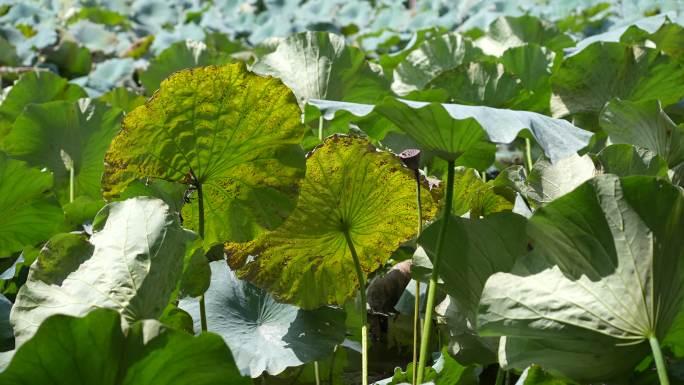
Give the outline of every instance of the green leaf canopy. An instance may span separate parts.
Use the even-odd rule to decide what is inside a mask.
[[[0,374],[0,384],[51,385],[145,385],[149,384],[164,385],[247,385],[252,383],[250,379],[242,377],[235,366],[230,352],[219,336],[207,332],[194,337],[183,332],[167,329],[155,321],[137,322],[124,332],[122,328],[119,314],[110,309],[97,309],[80,318],[64,315],[55,315],[46,319],[33,337],[18,349],[8,368]]]
[[[206,220],[205,242],[209,245],[231,240],[248,241],[265,229],[272,229],[278,226],[294,206],[298,183],[304,172],[304,155],[299,143],[305,131],[300,119],[300,110],[293,95],[279,80],[250,73],[242,63],[218,67],[212,66],[180,71],[162,82],[160,89],[146,104],[135,109],[124,118],[122,130],[114,139],[105,158],[105,172],[103,183],[106,197],[112,197],[122,193],[129,184],[138,179],[153,178],[182,183],[201,184],[203,188]],[[194,201],[183,209],[184,225],[198,230],[197,205]]]
[[[363,272],[367,275],[385,263],[396,249],[415,235],[416,225],[415,181],[412,172],[404,167],[398,157],[390,153],[376,150],[366,139],[343,136],[334,136],[327,139],[323,145],[315,149],[307,160],[307,172],[296,208],[281,227],[272,232],[264,234],[251,243],[239,245],[229,244],[227,250],[232,266],[241,267],[238,275],[271,292],[276,299],[295,304],[305,309],[312,309],[324,304],[343,304],[358,291],[359,283],[356,277],[354,264],[345,236],[347,230],[356,249]],[[437,209],[427,187],[422,195],[424,219],[431,218]],[[248,256],[256,256],[252,261],[248,261]]]
[[[564,48],[572,46],[575,44],[571,37],[561,32],[552,24],[530,15],[524,15],[516,17],[508,16],[500,17],[490,24],[486,34],[475,41],[475,46],[479,47],[486,53],[490,55],[501,56],[508,49],[521,46],[527,43],[534,43],[545,46],[554,51],[560,51]]]
[[[301,365],[324,357],[331,353],[336,345],[342,343],[345,337],[345,312],[326,307],[310,311],[302,310],[292,305],[276,302],[274,298],[265,291],[237,278],[234,272],[230,271],[225,260],[210,262],[212,281],[208,291],[204,294],[206,303],[207,325],[210,330],[221,335],[233,353],[237,365],[243,374],[253,377],[258,377],[265,371],[272,375],[278,374],[288,367]],[[185,299],[181,301],[180,307],[192,315],[195,322],[195,329],[200,330],[199,302],[194,299]]]
[[[15,119],[20,115],[26,105],[32,103],[42,103],[55,100],[75,101],[80,98],[86,97],[85,91],[77,85],[71,84],[66,80],[51,72],[40,72],[31,72],[24,75],[16,82],[0,105],[0,139],[2,139],[11,129]]]
[[[632,101],[659,100],[666,106],[679,101],[684,95],[684,68],[673,59],[655,49],[627,45],[620,43],[609,43],[597,42],[589,46],[576,55],[565,59],[559,69],[555,71],[551,78],[553,93],[551,104],[551,111],[554,117],[561,117],[571,114],[581,113],[598,114],[607,102],[614,98],[620,98]]]
[[[522,130],[528,129],[545,153],[553,162],[571,155],[583,148],[589,143],[592,133],[581,129],[564,120],[551,118],[537,113],[479,106],[418,102],[388,97],[378,105],[322,100],[311,100],[311,104],[323,112],[325,119],[332,119],[338,111],[347,111],[358,117],[364,117],[373,113],[377,113],[385,117],[425,148],[433,151],[446,159],[453,159],[473,151],[482,151],[482,142],[487,140],[496,143],[511,143]]]
[[[253,65],[252,70],[257,73],[278,77],[293,91],[302,107],[310,99],[329,99],[371,103],[378,100],[387,93],[388,84],[382,75],[370,67],[363,52],[354,47],[347,46],[344,37],[330,33],[309,31],[296,34],[281,41],[273,52],[262,57]]]
[[[604,175],[586,182],[570,193],[537,210],[528,223],[527,231],[532,240],[534,251],[519,260],[512,272],[495,274],[486,283],[480,304],[478,327],[480,334],[506,336],[500,351],[500,363],[521,370],[533,363],[581,382],[601,382],[629,375],[648,352],[648,344],[645,340],[653,336],[663,341],[672,329],[684,303],[684,222],[684,193],[664,180],[645,176],[634,176],[621,179],[613,175]]]
[[[110,108],[103,103],[92,101],[80,103],[61,101],[54,101],[41,104],[29,104],[16,120],[13,128],[1,143],[4,150],[11,156],[25,161],[34,166],[49,168],[53,173],[61,202],[69,202],[69,173],[64,160],[65,156],[73,163],[75,178],[74,183],[75,197],[84,196],[101,201],[101,181],[104,168],[103,160],[110,142],[119,130],[121,110]]]
[[[53,177],[51,173],[31,168],[24,162],[18,160],[8,159],[4,153],[0,152],[0,207],[0,252],[0,258],[6,257],[13,252],[21,250],[25,246],[31,246],[48,238],[58,230],[64,220],[63,212],[52,195]]]
[[[54,237],[45,245],[37,259],[32,265],[26,282],[19,291],[11,315],[17,345],[26,341],[35,331],[40,323],[49,316],[57,313],[80,316],[96,308],[110,308],[119,311],[129,321],[159,317],[164,309],[181,276],[186,248],[195,235],[180,226],[177,213],[171,211],[162,200],[149,198],[134,198],[121,202],[111,203],[99,213],[94,222],[94,233],[88,240],[81,234],[60,234]]]

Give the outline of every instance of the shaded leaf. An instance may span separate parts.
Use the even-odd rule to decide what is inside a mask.
[[[243,374],[256,378],[264,372],[275,375],[292,366],[297,366],[322,358],[331,353],[336,345],[341,343],[345,336],[345,312],[326,307],[309,311],[303,310],[291,305],[279,303],[267,292],[237,278],[234,272],[230,271],[224,260],[211,262],[211,285],[205,295],[208,328],[217,334],[221,335],[233,353],[238,367]],[[180,306],[191,314],[195,321],[195,329],[200,331],[199,303],[197,299],[186,299],[181,301]]]
[[[668,167],[666,162],[662,157],[647,149],[626,144],[614,144],[603,149],[597,156],[602,168],[603,172],[617,175],[622,177],[633,175],[645,175],[667,177],[668,171]]]
[[[521,46],[527,43],[534,43],[545,46],[554,51],[560,51],[564,48],[572,46],[575,44],[571,37],[560,32],[555,25],[530,15],[525,15],[516,17],[510,16],[499,17],[495,21],[491,23],[485,35],[475,41],[475,45],[480,48],[486,53],[490,55],[501,56],[506,49]]]

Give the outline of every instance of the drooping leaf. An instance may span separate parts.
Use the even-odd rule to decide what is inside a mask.
[[[356,294],[359,284],[355,273],[353,259],[345,238],[347,230],[358,254],[363,272],[367,274],[381,266],[401,244],[415,236],[415,187],[413,173],[402,165],[400,160],[390,153],[378,151],[364,139],[342,136],[334,136],[327,139],[324,145],[315,149],[307,161],[307,172],[296,208],[281,226],[272,232],[264,234],[251,243],[244,245],[228,245],[228,255],[233,266],[241,267],[239,275],[266,289],[278,299],[309,309],[328,303],[343,304]],[[430,218],[435,214],[436,206],[426,187],[422,197],[424,218]],[[255,260],[247,261],[249,255],[255,256]]]
[[[205,295],[208,330],[221,335],[233,353],[237,365],[241,372],[254,378],[260,376],[264,371],[274,376],[289,367],[301,365],[322,358],[331,353],[336,345],[341,343],[345,336],[345,312],[326,307],[308,311],[299,309],[295,306],[276,302],[272,296],[263,290],[237,278],[234,272],[230,271],[225,260],[210,262],[212,282]],[[181,307],[189,312],[195,320],[195,329],[200,331],[199,303],[197,299],[186,299],[181,301]]]
[[[32,168],[22,161],[9,159],[4,153],[0,152],[0,213],[0,258],[9,256],[13,252],[19,251],[25,246],[31,246],[48,238],[58,230],[64,219],[62,211],[52,195],[53,178],[51,173]]]
[[[162,81],[174,72],[184,69],[192,68],[210,65],[219,65],[231,62],[232,58],[227,54],[208,47],[204,43],[195,41],[184,41],[172,44],[151,61],[148,68],[140,76],[140,81],[150,95],[159,88]]]
[[[656,45],[656,47],[663,51],[677,60],[681,62],[684,61],[684,26],[678,23],[667,22],[662,24],[658,30],[649,37]]]
[[[289,37],[279,42],[275,51],[260,58],[251,69],[257,73],[274,76],[279,78],[292,89],[302,107],[310,99],[326,99],[365,103],[372,103],[381,99],[387,92],[387,84],[383,77],[371,68],[365,59],[365,54],[355,47],[349,47],[342,36],[324,32],[304,32]]]
[[[19,291],[11,316],[18,346],[34,334],[39,324],[49,316],[57,313],[81,316],[95,308],[105,307],[117,310],[129,321],[152,318],[160,316],[180,278],[186,246],[195,235],[181,228],[177,215],[161,200],[149,198],[136,198],[121,202],[111,203],[99,213],[93,224],[94,233],[89,240],[78,234],[61,234],[54,237],[42,250],[37,260],[32,265],[26,283]]]
[[[74,167],[74,184],[75,196],[86,196],[92,199],[101,200],[101,181],[104,168],[104,156],[110,142],[118,132],[122,114],[120,110],[109,108],[102,103],[91,101],[80,103],[61,101],[55,101],[47,103],[27,105],[22,114],[18,116],[11,131],[0,143],[2,149],[12,156],[39,168],[46,167],[53,172],[56,188],[61,202],[69,202],[70,174],[68,167]],[[71,161],[65,165],[65,156]]]
[[[677,127],[662,109],[660,102],[654,101],[633,102],[618,100],[613,100],[606,105],[599,118],[601,128],[607,132],[609,137],[613,143],[626,143],[646,148],[663,157],[672,168],[684,162],[684,127]]]
[[[607,147],[600,152],[597,156],[602,168],[603,172],[617,175],[623,177],[633,175],[645,175],[667,177],[668,169],[667,163],[662,157],[647,149],[626,144],[615,144]]]
[[[496,273],[487,281],[480,304],[478,327],[482,335],[506,335],[504,344],[500,349],[500,362],[509,367],[522,369],[533,363],[581,382],[600,382],[623,377],[631,373],[635,365],[643,359],[649,350],[645,340],[653,336],[663,341],[681,312],[684,299],[684,238],[680,237],[684,229],[684,193],[664,180],[651,177],[637,176],[622,178],[612,175],[604,175],[586,182],[572,192],[537,210],[528,223],[527,230],[534,248],[532,253],[519,260],[511,273]]]
[[[22,76],[14,85],[0,105],[0,139],[4,137],[11,129],[15,119],[18,117],[26,106],[31,103],[42,103],[55,100],[75,101],[78,99],[86,96],[85,92],[79,87],[69,83],[64,79],[50,72],[37,71],[28,73]]]
[[[527,43],[534,43],[545,46],[554,51],[560,51],[564,48],[575,45],[573,39],[569,36],[561,32],[552,24],[530,15],[525,15],[516,17],[508,16],[498,18],[490,24],[486,34],[479,39],[475,41],[475,45],[483,50],[486,54],[500,56],[509,48],[521,46]]]
[[[581,129],[564,120],[551,118],[537,113],[478,106],[417,102],[387,97],[377,105],[321,100],[311,100],[310,104],[320,109],[325,119],[333,119],[338,111],[347,111],[358,117],[364,117],[376,112],[391,121],[422,146],[448,159],[460,156],[466,157],[471,154],[467,151],[483,152],[482,144],[488,145],[487,140],[496,143],[511,143],[523,129],[529,130],[546,155],[554,162],[573,154],[587,145],[593,133]]]
[[[119,314],[110,309],[96,309],[82,318],[59,314],[49,317],[38,329],[35,336],[18,349],[8,368],[0,374],[0,384],[52,385],[87,385],[91,384],[114,385],[140,385],[147,384],[172,385],[209,384],[242,385],[252,384],[250,379],[242,377],[236,368],[230,352],[219,336],[207,332],[194,337],[186,333],[165,328],[155,321],[146,321],[137,323],[123,333]]]
[[[481,51],[473,46],[471,41],[459,34],[453,33],[447,33],[424,41],[401,62],[394,69],[392,89],[397,95],[406,95],[412,91],[421,90],[432,80],[443,72],[457,67],[462,64],[478,59],[483,55]]]
[[[292,201],[297,193],[297,182],[303,176],[304,162],[303,150],[298,144],[305,130],[300,121],[300,111],[291,92],[276,79],[260,77],[247,71],[242,63],[217,67],[205,67],[177,72],[162,83],[159,92],[144,105],[135,109],[124,118],[122,130],[114,139],[105,158],[105,171],[103,186],[106,198],[121,194],[129,184],[138,179],[151,178],[202,186],[204,198],[206,227],[205,242],[210,245],[228,240],[247,241],[265,229],[272,229],[278,226],[294,206]],[[182,212],[185,226],[198,230],[196,193],[192,204],[185,205]]]
[[[618,98],[632,101],[659,100],[666,106],[679,101],[684,95],[684,68],[668,56],[655,49],[627,45],[620,43],[594,43],[576,55],[565,59],[558,70],[551,77],[553,96],[551,102],[551,110],[554,117],[562,117],[570,114],[583,113],[598,114],[606,102]]]

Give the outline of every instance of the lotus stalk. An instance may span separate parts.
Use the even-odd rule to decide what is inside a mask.
[[[653,335],[649,337],[649,341],[656,367],[660,384],[661,385],[670,385],[669,379],[667,374],[667,370],[662,353],[660,347],[658,339]]]
[[[353,259],[355,267],[357,278],[359,282],[359,291],[361,303],[360,308],[362,320],[361,334],[362,346],[362,385],[368,385],[368,339],[367,335],[368,331],[367,313],[366,306],[367,302],[365,288],[366,288],[365,277],[361,267],[360,261],[348,230],[344,231],[345,238]]]
[[[198,198],[198,230],[200,236],[203,240],[205,236],[204,213],[204,205],[203,196],[202,183],[195,178],[194,177]],[[205,299],[204,295],[201,295],[199,301],[201,328],[202,331],[207,331],[208,329],[206,311],[206,306]]]

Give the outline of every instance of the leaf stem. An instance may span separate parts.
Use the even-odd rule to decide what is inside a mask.
[[[70,176],[69,185],[69,194],[70,202],[74,202],[75,188],[75,173],[73,165],[69,168],[69,178]]]
[[[318,361],[314,361],[314,369],[315,383],[316,385],[320,385],[320,380],[319,367],[319,363]]]
[[[415,292],[413,328],[413,367],[412,384],[417,385],[417,374],[416,369],[418,362],[419,331],[420,317],[420,282],[416,280]],[[421,192],[420,173],[418,169],[414,169],[414,173],[416,184],[416,197],[417,205],[418,227],[418,237],[422,232],[422,211]]]
[[[500,365],[498,368],[496,380],[495,385],[502,385],[504,384],[504,380],[506,376],[507,373],[506,372]]]
[[[659,379],[660,385],[669,385],[669,381],[667,371],[662,353],[659,345],[659,341],[654,334],[649,337],[649,341],[653,355],[656,366]]]
[[[197,190],[198,198],[198,230],[200,236],[203,240],[205,235],[204,206],[202,184],[195,178],[195,182]],[[199,298],[200,315],[201,327],[202,331],[207,331],[208,327],[206,313],[206,307],[204,294]]]
[[[525,138],[525,160],[526,166],[528,173],[531,172],[533,164],[531,152],[531,142],[529,138]]]
[[[361,299],[361,308],[362,326],[361,330],[362,346],[362,385],[368,385],[368,351],[367,328],[367,313],[366,304],[367,302],[365,288],[366,287],[364,274],[362,270],[360,262],[348,229],[345,229],[344,234],[354,262],[357,278],[359,282],[359,291]]]
[[[433,267],[428,288],[426,306],[426,311],[420,347],[420,356],[417,371],[417,385],[422,382],[426,364],[432,323],[432,317],[437,287],[436,287],[438,275],[439,263],[445,241],[448,224],[451,213],[454,189],[453,185],[454,181],[454,174],[455,160],[448,160],[447,184],[446,191],[445,203],[442,215],[442,221],[440,231],[438,236],[436,252],[433,263]]]
[[[318,137],[319,141],[323,141],[323,129],[324,119],[322,115],[319,117],[318,128]]]

